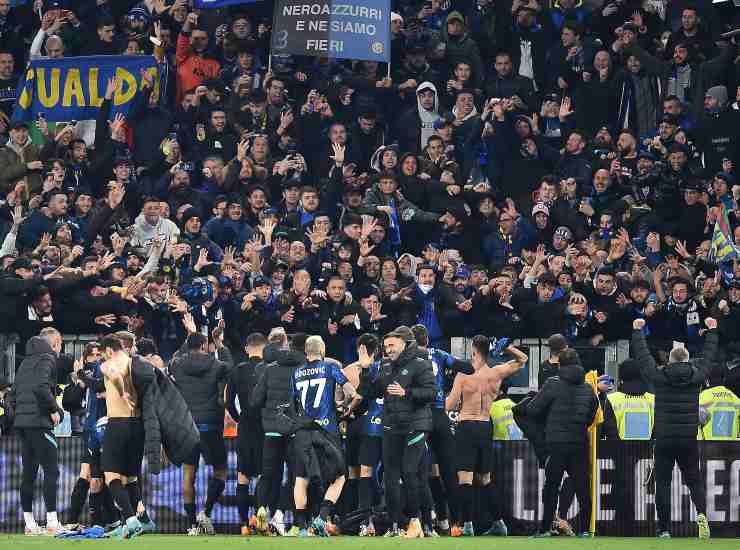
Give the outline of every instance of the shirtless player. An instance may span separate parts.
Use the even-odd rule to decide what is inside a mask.
[[[127,486],[137,482],[144,451],[144,432],[139,401],[132,379],[132,360],[126,352],[120,339],[114,336],[106,336],[100,343],[100,348],[104,361],[101,368],[104,379],[108,420],[101,461],[105,481],[126,522],[113,533],[121,538],[132,538],[142,533],[143,528],[134,511]]]
[[[471,375],[457,374],[451,391],[446,399],[445,406],[446,410],[459,410],[459,421],[455,434],[456,445],[458,457],[458,495],[461,518],[464,522],[462,532],[457,529],[453,536],[474,536],[473,521],[473,506],[474,500],[473,477],[477,474],[482,491],[487,501],[492,488],[491,477],[493,455],[492,434],[489,411],[492,403],[497,397],[502,381],[519,371],[528,360],[527,355],[511,345],[506,350],[514,356],[514,360],[489,368],[486,361],[489,351],[489,339],[481,335],[473,337],[472,348],[472,365],[475,372]],[[498,533],[505,534],[506,529],[495,525],[490,534]]]

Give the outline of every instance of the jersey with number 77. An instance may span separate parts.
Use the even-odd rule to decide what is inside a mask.
[[[332,363],[321,361],[312,361],[295,371],[293,375],[293,394],[296,401],[300,406],[306,416],[313,418],[323,429],[332,434],[337,434],[338,430],[336,416],[335,391],[337,384],[341,386],[346,384],[348,380],[342,372],[340,366]]]

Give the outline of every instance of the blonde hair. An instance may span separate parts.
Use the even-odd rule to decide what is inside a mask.
[[[310,356],[314,356],[318,355],[323,358],[325,355],[325,344],[321,336],[315,335],[307,337],[304,348],[306,355]]]

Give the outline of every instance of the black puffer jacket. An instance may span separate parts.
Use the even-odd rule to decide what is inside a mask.
[[[14,428],[38,428],[49,429],[53,427],[50,415],[55,412],[63,413],[56,400],[54,390],[56,379],[56,355],[48,342],[43,337],[35,336],[28,340],[25,348],[26,356],[18,369],[10,398],[11,407],[14,411]]]
[[[422,358],[419,348],[409,344],[396,361],[384,360],[375,379],[370,378],[369,369],[363,369],[361,376],[359,393],[366,399],[384,398],[383,425],[394,433],[409,433],[417,431],[430,431],[432,427],[431,405],[436,395],[436,385],[431,361]],[[405,397],[386,395],[387,386],[395,382],[402,386],[406,392]]]
[[[641,331],[634,331],[632,337],[632,352],[641,369],[642,377],[654,385],[655,393],[655,420],[654,435],[656,440],[696,439],[699,422],[699,395],[716,356],[718,344],[718,330],[710,330],[706,337],[703,358],[695,362],[672,363],[663,368],[658,368],[649,350],[644,336]]]
[[[527,417],[538,418],[544,418],[545,424],[545,440],[547,444],[560,443],[586,443],[588,425],[592,424],[598,405],[598,401],[591,386],[585,383],[585,375],[584,370],[579,364],[560,364],[557,375],[547,379],[539,393],[521,407],[517,406],[517,413]]]
[[[293,407],[293,392],[292,377],[295,370],[306,363],[306,358],[304,354],[298,351],[281,349],[273,344],[265,348],[263,355],[266,366],[252,393],[249,403],[251,409],[261,409],[264,433],[271,433],[287,434],[285,422],[280,418],[279,412],[291,412]]]
[[[224,419],[224,404],[222,398],[222,389],[233,363],[229,349],[225,347],[219,350],[219,356],[224,360],[220,360],[209,354],[188,352],[177,355],[170,366],[169,371],[188,406],[196,424],[223,425]]]
[[[145,431],[145,453],[150,472],[154,474],[161,473],[161,449],[163,449],[169,461],[178,466],[191,457],[200,440],[200,435],[183,397],[168,377],[160,369],[152,369],[152,380],[147,385],[142,398],[142,415]]]

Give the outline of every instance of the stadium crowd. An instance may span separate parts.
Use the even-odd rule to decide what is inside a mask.
[[[517,407],[523,418],[544,416],[548,466],[542,534],[574,531],[554,511],[563,470],[567,470],[582,505],[576,532],[588,533],[586,480],[577,466],[585,455],[586,429],[604,408],[603,437],[626,439],[612,381],[602,377],[592,388],[583,381],[592,356],[573,352],[632,337],[634,360],[623,369],[635,395],[684,396],[694,446],[698,425],[711,440],[710,405],[699,420],[698,391],[705,383],[737,397],[740,356],[740,186],[737,182],[740,117],[740,49],[728,32],[740,23],[732,3],[671,1],[393,0],[391,67],[376,62],[270,55],[271,9],[261,3],[198,11],[186,0],[31,1],[19,6],[0,0],[0,236],[0,334],[17,334],[18,375],[0,382],[4,403],[24,438],[24,509],[27,533],[41,532],[29,509],[37,466],[44,465],[47,508],[57,498],[45,434],[60,420],[54,393],[59,382],[92,450],[72,495],[74,524],[88,493],[96,523],[113,523],[116,507],[124,515],[116,533],[128,537],[153,528],[136,482],[144,449],[152,462],[149,426],[156,423],[171,461],[183,464],[185,508],[193,534],[214,533],[210,515],[225,486],[224,409],[239,423],[239,504],[244,533],[284,530],[283,512],[292,509],[294,534],[335,532],[334,516],[355,511],[359,534],[373,534],[374,477],[378,463],[383,465],[389,534],[473,534],[474,478],[490,534],[506,534],[491,475],[491,437],[520,438],[503,382],[528,360],[510,341],[520,338],[549,338],[557,352],[540,370],[542,392]],[[146,72],[129,115],[109,117],[119,79],[108,80],[94,130],[83,122],[14,119],[19,76],[28,60],[91,55],[154,55],[160,72],[156,79]],[[686,395],[645,370],[652,354],[659,364],[684,364]],[[204,511],[195,511],[194,477],[201,453],[213,469]],[[61,354],[61,334],[99,334],[76,362]],[[452,337],[474,338],[471,363],[449,355]],[[295,481],[293,503],[278,504],[285,460]],[[109,426],[103,444],[96,423],[108,407]],[[158,393],[179,404],[170,411],[152,404]],[[500,426],[490,420],[497,403],[507,400]],[[445,410],[460,412],[454,437]],[[13,430],[10,414],[0,415],[3,435]],[[327,493],[312,493],[314,479],[322,479]],[[192,418],[198,430],[194,441],[186,420]],[[255,496],[248,483],[261,474]],[[669,429],[656,437],[681,439]],[[686,365],[704,355],[700,368]],[[46,523],[57,530],[55,513]]]

